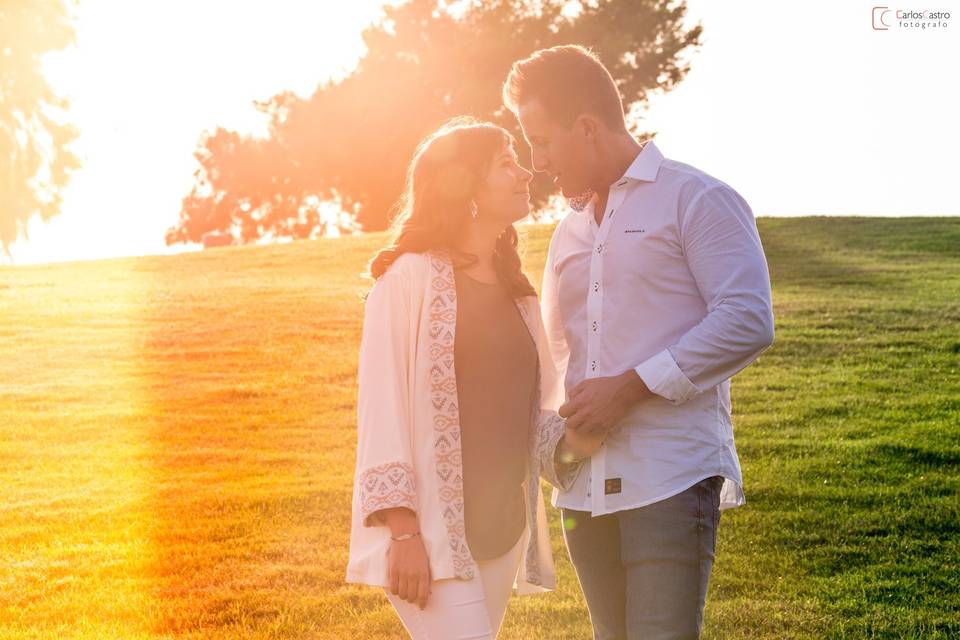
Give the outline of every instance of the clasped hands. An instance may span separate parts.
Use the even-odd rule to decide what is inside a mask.
[[[565,419],[564,452],[576,459],[589,458],[599,449],[605,439],[632,405],[652,394],[634,370],[630,370],[616,376],[590,378],[581,382],[570,391],[569,398],[558,410],[559,415]]]

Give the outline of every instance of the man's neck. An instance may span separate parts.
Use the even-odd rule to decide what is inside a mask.
[[[592,188],[596,194],[594,202],[594,216],[598,225],[602,222],[605,212],[608,199],[610,186],[623,176],[642,149],[642,145],[626,132],[612,140],[608,152],[604,155],[605,163],[597,175],[597,180]]]

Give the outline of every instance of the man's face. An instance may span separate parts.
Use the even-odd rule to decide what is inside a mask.
[[[578,196],[591,188],[589,172],[592,151],[578,121],[570,128],[564,127],[551,116],[537,99],[532,99],[521,104],[518,109],[518,118],[525,138],[531,149],[533,170],[547,174],[568,198]]]

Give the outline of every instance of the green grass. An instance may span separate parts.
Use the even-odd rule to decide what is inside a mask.
[[[355,433],[355,373],[365,282],[358,275],[383,235],[265,247],[231,248],[190,255],[0,269],[0,539],[0,638],[403,638],[403,632],[384,597],[375,590],[344,585]],[[960,638],[960,219],[761,219],[760,227],[771,267],[777,328],[776,344],[733,382],[735,422],[749,505],[724,514],[706,614],[706,638]],[[590,638],[587,615],[550,509],[561,588],[552,594],[512,600],[501,638]],[[528,228],[524,243],[529,274],[538,282],[550,229]]]

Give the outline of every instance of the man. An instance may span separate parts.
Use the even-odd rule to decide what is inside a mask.
[[[583,47],[563,46],[539,51],[514,64],[504,86],[504,103],[517,116],[532,153],[533,169],[550,174],[575,209],[556,226],[544,270],[542,304],[551,351],[565,377],[567,400],[559,411],[575,429],[605,433],[605,444],[582,470],[572,490],[553,497],[563,512],[565,539],[587,601],[596,640],[699,637],[720,509],[743,504],[742,478],[732,433],[729,380],[773,342],[773,321],[768,270],[753,215],[746,202],[728,185],[688,165],[665,159],[653,142],[638,143],[626,128],[621,98],[611,76],[596,57]]]

